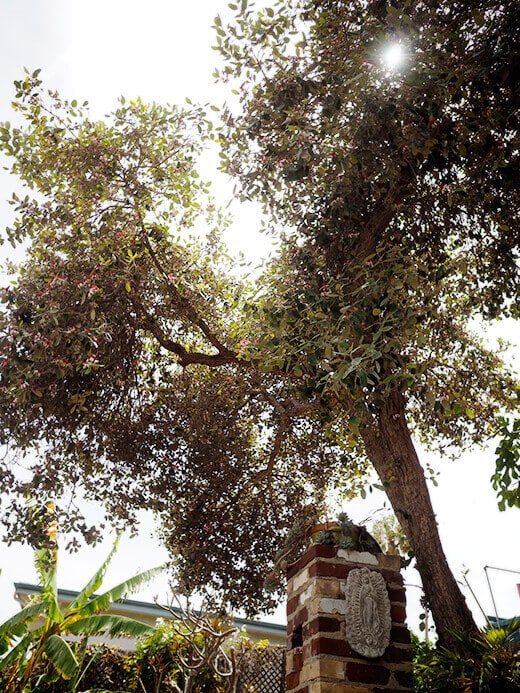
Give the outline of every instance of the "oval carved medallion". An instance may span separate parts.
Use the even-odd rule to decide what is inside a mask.
[[[380,573],[364,567],[359,569],[354,569],[349,572],[347,580],[345,597],[346,601],[346,637],[351,647],[358,653],[368,658],[375,658],[383,655],[390,642],[391,621],[390,602],[384,578]]]

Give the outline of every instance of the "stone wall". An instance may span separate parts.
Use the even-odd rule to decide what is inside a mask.
[[[352,552],[333,546],[313,544],[299,560],[288,569],[288,600],[287,605],[288,631],[286,689],[287,693],[394,693],[412,690],[410,634],[406,625],[406,600],[398,557],[389,555]],[[347,641],[346,632],[347,602],[345,598],[347,578],[352,569],[367,568],[382,574],[388,592],[391,620],[390,643],[381,656],[368,658],[357,653]]]

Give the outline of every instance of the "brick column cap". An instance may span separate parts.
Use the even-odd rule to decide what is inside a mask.
[[[381,569],[393,571],[397,573],[401,571],[400,556],[387,554],[374,554],[367,552],[349,551],[338,546],[334,546],[322,544],[311,544],[300,558],[287,568],[287,580],[291,579],[311,562],[318,559],[337,559],[350,563],[355,563],[372,567],[376,569]]]

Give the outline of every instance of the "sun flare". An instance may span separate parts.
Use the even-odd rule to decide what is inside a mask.
[[[383,63],[388,70],[395,70],[402,66],[406,57],[404,46],[401,43],[395,42],[388,45],[383,49],[381,58]]]

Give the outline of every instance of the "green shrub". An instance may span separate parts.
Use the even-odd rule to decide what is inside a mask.
[[[105,645],[96,645],[87,649],[82,660],[82,668],[77,680],[73,682],[62,677],[50,661],[44,658],[36,665],[26,688],[31,693],[72,693],[99,689],[109,691],[130,691],[129,684],[133,680],[132,661],[132,654],[117,647],[109,647]],[[9,690],[8,685],[9,680],[16,681],[17,664],[13,663],[10,667],[0,673],[0,691]],[[80,646],[80,643],[72,643],[71,648],[76,654]],[[11,690],[16,690],[16,685]]]
[[[0,624],[0,672],[5,671],[3,693],[33,693],[38,690],[47,691],[54,678],[48,683],[47,676],[71,680],[70,690],[77,692],[83,669],[89,662],[85,659],[88,636],[107,634],[113,637],[124,635],[132,637],[147,635],[154,631],[151,626],[127,617],[106,613],[112,603],[145,584],[165,568],[159,567],[141,573],[100,594],[94,592],[102,586],[106,571],[117,547],[117,539],[107,558],[84,587],[71,602],[64,607],[60,606],[57,583],[58,549],[56,524],[53,504],[49,503],[46,509],[39,515],[45,540],[40,548],[35,551],[35,564],[41,583],[41,590],[17,613]],[[70,643],[70,636],[82,637],[82,646],[78,647]]]
[[[77,690],[81,691],[95,689],[102,689],[110,691],[131,691],[130,685],[134,678],[132,659],[133,653],[121,649],[117,647],[111,647],[104,645],[99,645],[88,649],[85,659],[86,665],[82,674],[81,685]],[[49,693],[62,693],[57,691]]]
[[[520,689],[520,643],[514,641],[512,636],[520,627],[520,620],[516,620],[502,628],[493,628],[485,629],[475,636],[470,636],[458,633],[453,634],[461,645],[460,650],[456,653],[441,647],[437,648],[423,643],[415,643],[414,671],[416,693],[518,693]]]
[[[222,679],[206,661],[194,675],[192,666],[200,657],[201,652],[214,649],[215,641],[209,632],[192,634],[188,632],[184,621],[159,621],[154,633],[137,644],[136,652],[130,664],[134,678],[130,685],[130,690],[153,692],[161,690],[172,690],[172,684],[176,684],[182,691],[188,674],[192,673],[192,690],[198,693],[218,693],[227,689]],[[205,616],[205,621],[210,622],[213,632],[221,634],[229,630],[229,625],[219,619],[208,620]],[[228,640],[221,646],[228,651],[237,645],[234,641]],[[240,647],[244,638],[240,638]]]

